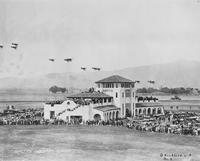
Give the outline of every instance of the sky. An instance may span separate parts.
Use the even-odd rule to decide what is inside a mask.
[[[4,45],[4,48],[0,48],[0,77],[16,76],[25,77],[32,75],[44,74],[52,72],[81,72],[80,67],[82,66],[86,67],[91,71],[91,67],[101,67],[103,71],[121,69],[131,67],[155,64],[160,64],[175,61],[180,59],[200,61],[200,0],[118,0],[42,0],[0,0],[0,44]],[[12,42],[20,43],[17,50],[10,48]],[[65,58],[73,58],[72,63],[67,63],[62,60]],[[54,57],[57,60],[53,63],[47,60]]]

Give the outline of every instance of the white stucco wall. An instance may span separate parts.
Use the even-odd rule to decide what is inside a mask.
[[[94,119],[94,115],[97,114],[99,114],[101,117],[101,119],[105,119],[104,118],[103,112],[98,110],[94,109],[92,104],[90,105],[79,106],[79,105],[70,100],[66,100],[68,101],[65,101],[61,104],[56,104],[53,106],[52,106],[48,104],[44,104],[44,119],[50,119],[50,111],[55,111],[55,116],[60,119],[65,120],[66,120],[67,117],[74,116],[82,116],[83,121],[92,120]],[[73,111],[67,111],[67,109],[73,109],[78,106],[78,108]],[[58,116],[57,115],[61,112],[64,112]],[[68,103],[69,101],[69,105]]]

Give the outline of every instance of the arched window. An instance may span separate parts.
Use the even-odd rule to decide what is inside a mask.
[[[161,114],[162,113],[161,108],[158,108],[157,113],[157,114]]]
[[[135,114],[137,117],[138,113],[138,109],[135,110]]]
[[[118,93],[116,91],[116,98],[118,98]]]
[[[119,117],[119,111],[117,111],[116,114],[116,121]]]
[[[112,113],[110,111],[109,116],[109,120],[112,120]]]
[[[93,118],[94,118],[95,121],[97,121],[101,120],[101,116],[99,114],[95,114]]]
[[[142,113],[142,109],[140,107],[139,112],[140,115]]]
[[[147,111],[148,115],[152,114],[151,113],[151,109],[149,107]]]
[[[112,115],[112,119],[115,120],[115,112],[113,112]]]
[[[153,108],[153,114],[156,114],[156,108]]]
[[[146,115],[146,109],[144,107],[143,112],[143,114]]]

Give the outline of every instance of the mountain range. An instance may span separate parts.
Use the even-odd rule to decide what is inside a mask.
[[[9,88],[10,89],[14,88],[17,89],[47,89],[52,86],[55,85],[68,88],[71,87],[84,89],[89,87],[94,86],[94,82],[100,79],[113,75],[120,75],[129,79],[134,80],[138,80],[142,82],[137,86],[142,87],[146,87],[151,85],[146,82],[149,80],[155,80],[155,87],[165,87],[163,86],[172,87],[185,87],[200,88],[200,62],[194,61],[180,60],[182,61],[177,61],[169,63],[163,64],[148,65],[146,66],[132,67],[114,71],[99,71],[93,72],[83,71],[79,73],[51,73],[43,75],[26,78],[12,77],[0,78],[0,88],[5,89]]]

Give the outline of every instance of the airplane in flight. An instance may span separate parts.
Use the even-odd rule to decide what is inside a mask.
[[[50,57],[49,61],[54,62],[56,60],[51,58]]]
[[[16,50],[17,48],[17,46],[12,46],[10,47]]]
[[[86,69],[86,67],[81,67],[81,69],[85,71]]]
[[[18,46],[18,44],[16,43],[12,43],[11,48],[15,49],[16,50]]]
[[[100,71],[101,69],[96,67],[92,67],[93,71],[94,70]]]
[[[64,61],[69,62],[73,61],[72,60],[72,58],[67,58],[65,59],[64,60]]]
[[[12,45],[17,46],[19,45],[16,43],[12,43]]]

